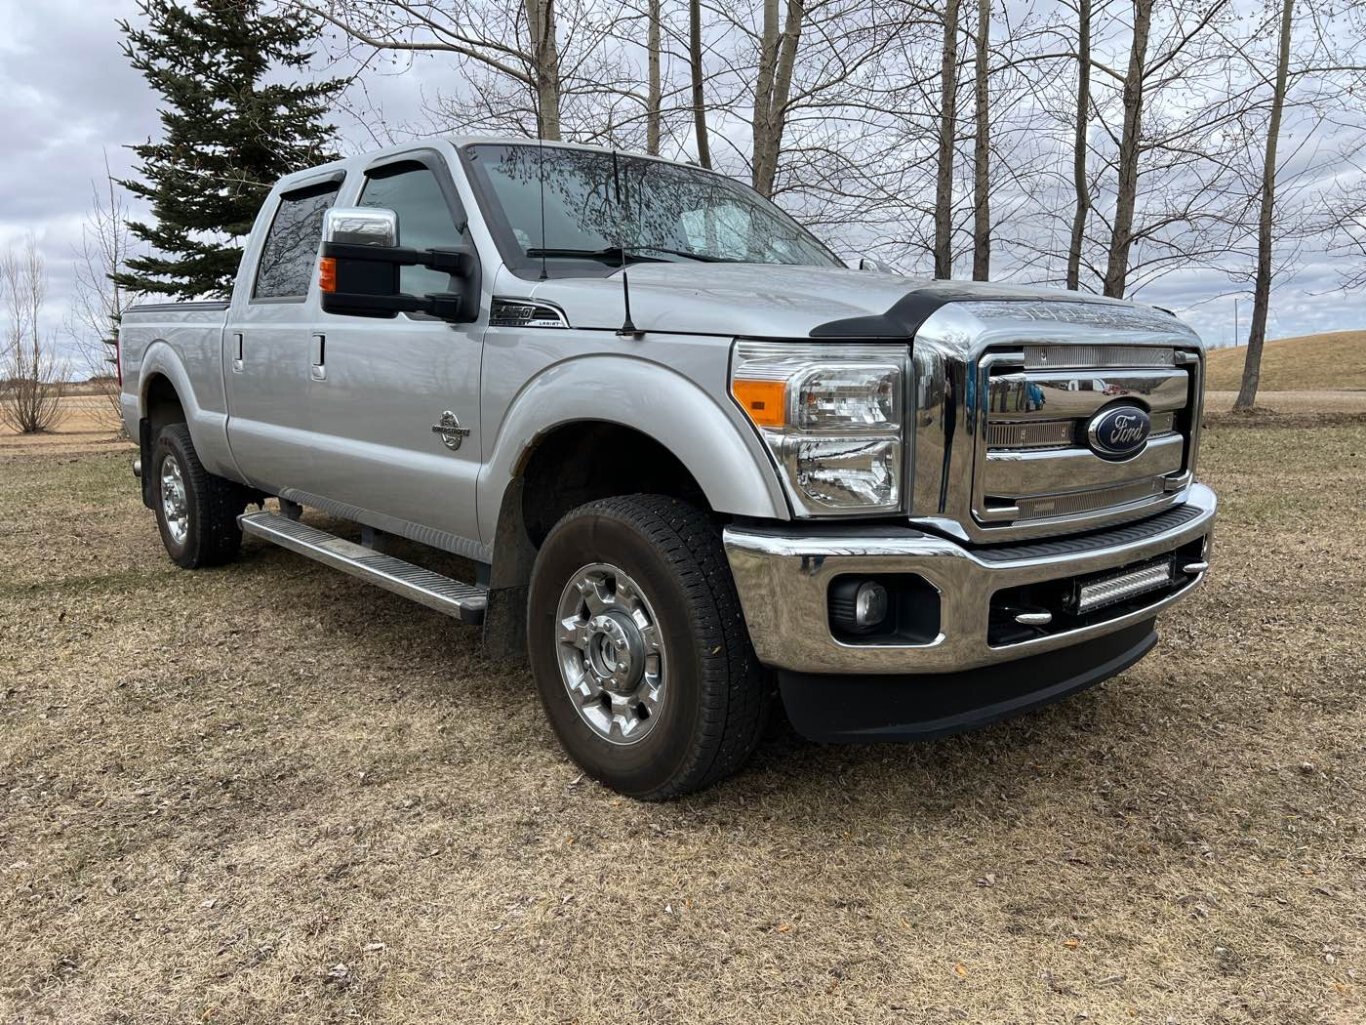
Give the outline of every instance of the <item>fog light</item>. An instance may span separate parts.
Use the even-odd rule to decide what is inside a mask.
[[[888,606],[888,595],[885,587],[874,581],[868,581],[860,585],[855,596],[855,625],[860,628],[870,629],[880,624],[886,617]]]
[[[836,582],[830,591],[830,608],[832,619],[837,626],[852,633],[868,633],[882,625],[887,617],[890,605],[888,592],[885,586],[877,581],[848,578]]]

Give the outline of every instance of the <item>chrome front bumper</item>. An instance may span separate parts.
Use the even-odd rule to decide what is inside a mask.
[[[760,661],[775,668],[809,674],[902,674],[955,672],[1066,648],[1143,622],[1188,595],[1206,574],[1200,571],[1174,590],[1105,620],[1019,642],[992,646],[988,638],[992,594],[1003,589],[1089,575],[1155,559],[1204,538],[1206,559],[1212,536],[1217,498],[1207,486],[1192,484],[1179,507],[1159,517],[1079,537],[976,549],[910,528],[814,526],[798,534],[788,526],[773,529],[730,526],[723,540],[753,643]],[[940,601],[939,635],[927,643],[845,643],[831,631],[827,602],[831,579],[846,575],[917,574],[938,590]]]

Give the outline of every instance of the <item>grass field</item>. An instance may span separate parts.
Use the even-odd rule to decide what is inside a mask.
[[[742,776],[695,798],[659,807],[626,802],[582,779],[555,747],[522,665],[486,661],[475,636],[447,619],[277,550],[250,543],[233,567],[187,574],[168,563],[127,468],[132,450],[0,449],[0,951],[0,1023],[247,1022],[1241,1022],[1346,1025],[1366,1020],[1366,665],[1366,424],[1353,418],[1327,428],[1301,417],[1297,426],[1215,427],[1204,436],[1203,474],[1223,499],[1212,581],[1164,622],[1158,651],[1121,677],[1040,713],[975,734],[906,747],[828,748],[805,744],[778,727]]]
[[[1336,332],[1271,341],[1264,348],[1261,370],[1260,389],[1264,392],[1296,392],[1338,390],[1366,391],[1366,330]],[[1207,386],[1210,390],[1236,392],[1240,385],[1247,351],[1245,347],[1214,349],[1207,356]]]

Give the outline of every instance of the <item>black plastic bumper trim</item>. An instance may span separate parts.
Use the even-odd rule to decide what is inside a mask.
[[[973,552],[980,560],[991,562],[1003,562],[1081,554],[1123,544],[1138,542],[1181,527],[1202,515],[1203,509],[1188,503],[1173,508],[1145,520],[1123,526],[1106,528],[1086,534],[1037,543],[1025,543],[994,547],[974,548]]]
[[[923,740],[978,728],[1043,706],[1101,682],[1129,668],[1145,656],[1156,643],[1155,620],[1149,619],[1120,631],[1069,648],[957,673],[889,675],[820,675],[778,671],[782,702],[795,729],[810,740],[829,743],[857,743]]]

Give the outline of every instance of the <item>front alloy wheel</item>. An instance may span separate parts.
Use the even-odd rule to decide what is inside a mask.
[[[561,595],[558,609],[560,673],[578,715],[597,734],[611,744],[632,744],[643,740],[659,721],[666,695],[666,655],[656,613],[638,583],[616,565],[595,562],[575,571]]]
[[[749,756],[763,731],[771,690],[752,650],[716,522],[708,513],[677,499],[653,494],[600,499],[569,512],[553,528],[538,552],[529,587],[527,648],[537,688],[549,720],[566,751],[588,774],[620,792],[646,800],[662,800],[698,790],[736,771]]]

